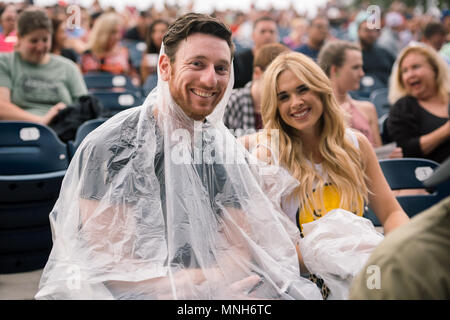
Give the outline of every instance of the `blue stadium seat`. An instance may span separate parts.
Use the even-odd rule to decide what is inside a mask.
[[[381,88],[374,90],[370,95],[370,101],[375,105],[378,117],[379,118],[380,118],[384,115],[389,113],[390,109],[390,104],[388,100],[388,88]]]
[[[388,143],[393,142],[393,140],[389,133],[387,129],[387,122],[389,114],[390,113],[386,113],[378,119],[378,123],[380,134],[382,141],[383,144],[387,144]]]
[[[83,140],[88,134],[106,121],[108,119],[102,118],[97,119],[89,120],[85,122],[78,128],[75,139],[74,141],[69,141],[67,145],[68,146],[68,150],[69,158],[72,159],[77,149]]]
[[[398,159],[385,159],[379,161],[383,173],[389,185],[392,190],[419,189],[426,189],[431,193],[424,195],[401,195],[396,197],[405,212],[410,218],[421,212],[429,208],[450,195],[450,180],[447,180],[432,188],[426,188],[424,183],[434,172],[439,167],[439,163],[428,159],[412,158],[402,158]],[[364,216],[369,219],[377,226],[381,225],[374,213],[370,209],[365,212]]]
[[[134,85],[129,77],[125,75],[117,75],[105,72],[99,72],[97,73],[88,73],[83,76],[84,80],[89,91],[90,92],[110,90],[121,91],[134,91],[138,92],[141,90]]]
[[[145,81],[142,87],[143,95],[146,96],[157,86],[158,80],[158,75],[155,73],[151,74],[150,74]]]
[[[0,273],[15,273],[36,270],[44,267],[52,246],[51,231],[48,216],[59,194],[62,181],[69,163],[66,145],[60,141],[55,133],[48,127],[28,122],[0,121],[0,264]]]
[[[131,63],[135,69],[139,70],[140,69],[141,61],[143,55],[146,49],[146,44],[145,42],[127,39],[123,39],[120,43],[128,49],[128,50]]]
[[[112,116],[119,112],[132,107],[141,105],[143,101],[142,96],[132,91],[119,92],[105,91],[98,91],[91,93],[98,98],[102,106],[102,116],[107,118]]]
[[[36,123],[16,121],[0,121],[0,175],[19,175],[44,173],[65,170],[68,164],[66,145],[60,141],[55,132],[50,128]]]
[[[350,92],[351,95],[355,94],[356,95],[363,98],[369,99],[371,94],[376,90],[382,88],[386,88],[386,85],[376,76],[372,74],[367,74],[361,79],[360,84],[360,88],[356,91]]]

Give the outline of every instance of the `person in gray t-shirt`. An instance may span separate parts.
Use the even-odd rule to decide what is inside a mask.
[[[47,125],[59,111],[67,105],[72,103],[79,97],[88,92],[80,71],[76,65],[68,59],[50,54],[52,27],[51,21],[45,12],[35,9],[27,9],[20,14],[18,21],[18,43],[14,52],[0,54],[0,120],[18,120],[35,122]]]

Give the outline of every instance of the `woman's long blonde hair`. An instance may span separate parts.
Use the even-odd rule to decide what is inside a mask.
[[[311,209],[325,209],[322,195],[326,183],[332,183],[341,196],[341,207],[349,208],[356,213],[360,207],[358,203],[362,200],[367,204],[368,196],[368,189],[365,181],[364,164],[362,160],[360,151],[345,135],[346,130],[342,110],[336,100],[329,80],[320,67],[311,59],[300,53],[292,52],[279,55],[264,72],[262,102],[262,116],[265,132],[269,138],[276,129],[279,136],[278,149],[275,153],[280,165],[286,168],[300,183],[293,195],[298,197],[302,206],[309,207],[309,201],[313,202]],[[323,159],[322,166],[323,170],[328,176],[327,182],[315,169],[312,155],[305,154],[301,140],[294,135],[295,130],[282,121],[278,108],[277,90],[278,90],[277,82],[280,74],[288,69],[311,90],[318,94],[323,105],[323,113],[319,121],[321,126],[318,150]],[[319,203],[314,203],[313,190],[319,191]]]
[[[406,56],[411,53],[417,53],[423,55],[433,69],[436,75],[437,94],[443,101],[447,101],[450,93],[450,74],[449,67],[442,57],[431,47],[425,44],[414,42],[402,50],[399,54],[393,66],[389,82],[389,101],[392,105],[399,99],[408,94],[408,93],[403,83],[401,67],[403,61]]]
[[[112,32],[116,26],[121,24],[121,20],[120,16],[116,13],[112,12],[107,12],[98,17],[95,22],[91,32],[90,31],[88,42],[88,48],[95,54],[102,54],[106,52],[106,47],[109,41],[110,36]]]

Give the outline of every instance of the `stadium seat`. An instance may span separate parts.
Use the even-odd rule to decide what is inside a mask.
[[[388,99],[388,88],[381,88],[374,90],[370,95],[370,101],[375,105],[378,117],[379,118],[380,118],[386,114],[388,114],[390,109],[390,105]]]
[[[150,74],[145,81],[142,87],[143,92],[144,96],[146,96],[157,86],[158,78],[157,74],[155,72],[154,74]]]
[[[141,61],[143,54],[145,51],[147,47],[145,42],[133,40],[125,39],[121,42],[128,50],[130,59],[132,66],[138,70],[140,69]]]
[[[74,141],[69,141],[67,145],[68,146],[68,150],[69,158],[72,159],[78,147],[86,136],[92,131],[105,122],[107,119],[103,118],[99,118],[99,119],[88,120],[79,127],[77,131],[76,136]]]
[[[380,165],[387,180],[392,190],[413,189],[425,189],[424,181],[430,177],[439,166],[439,163],[428,159],[412,158],[404,158],[400,159],[392,159],[380,160]],[[450,195],[450,181],[445,181],[435,187],[426,190],[432,193],[425,195],[412,195],[398,196],[397,199],[404,210],[410,217],[427,209],[444,198]]]
[[[389,114],[387,113],[386,113],[378,119],[378,122],[380,134],[382,141],[383,144],[387,144],[391,142],[393,142],[393,138],[389,135],[389,133],[387,129],[387,122]]]
[[[69,163],[66,145],[60,141],[55,133],[49,127],[29,122],[0,121],[0,195],[0,274],[26,272],[43,268],[47,260],[52,246],[51,231],[48,217],[59,194],[62,181]]]
[[[377,76],[371,74],[367,74],[361,79],[360,84],[360,88],[356,91],[350,92],[351,96],[357,95],[358,96],[363,98],[370,99],[370,95],[376,90],[382,88],[386,88],[386,85],[380,80],[379,80]]]
[[[114,115],[119,112],[132,107],[141,105],[143,101],[142,97],[138,94],[132,91],[119,92],[105,91],[98,91],[91,93],[97,98],[98,98],[102,106],[102,116],[106,118],[110,117]]]
[[[440,166],[437,162],[428,159],[412,158],[402,158],[398,159],[387,159],[379,161],[383,173],[389,185],[392,190],[419,189],[425,189],[431,194],[405,195],[400,195],[396,197],[406,214],[411,217],[427,209],[450,195],[450,181],[448,179],[433,187],[426,188],[425,181],[427,181]],[[363,216],[369,219],[377,226],[381,225],[374,213],[369,208]]]

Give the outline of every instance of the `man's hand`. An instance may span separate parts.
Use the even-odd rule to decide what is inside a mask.
[[[220,272],[219,269],[210,269],[204,271],[209,273],[208,281],[212,282],[210,287],[215,287],[219,286],[218,290],[219,290],[213,298],[216,299],[256,300],[261,298],[250,296],[251,291],[262,279],[257,275],[253,275],[237,281],[228,286],[224,284],[222,288],[220,286],[225,282],[223,278],[219,274],[215,275],[210,273],[209,271]],[[193,269],[189,270],[184,270],[177,273],[173,276],[173,284],[178,294],[177,298],[186,299],[198,299],[202,297],[194,296],[194,288],[202,285],[206,279],[203,272],[199,269]],[[149,281],[152,282],[152,288],[155,288],[157,292],[156,298],[164,300],[175,298],[172,291],[170,278],[166,277]]]
[[[263,280],[257,275],[253,275],[248,277],[241,280],[235,282],[226,290],[224,295],[224,299],[243,300],[257,300],[262,299],[257,297],[252,297],[250,296],[252,289],[259,284]]]

